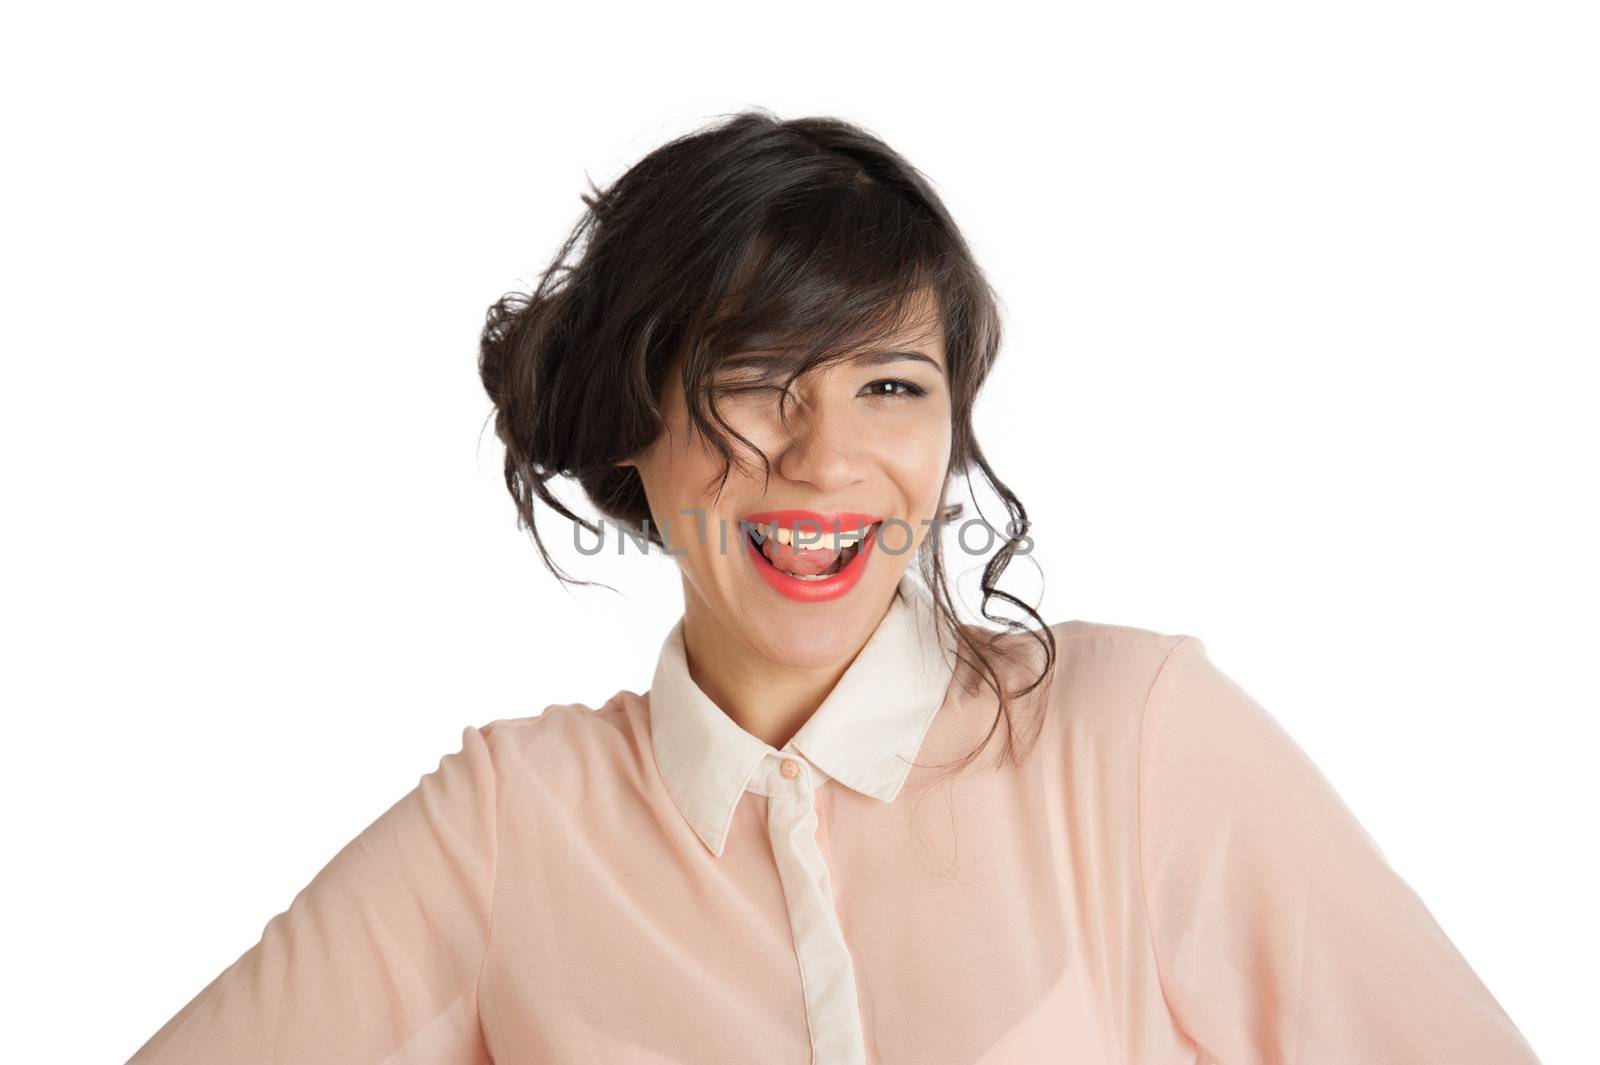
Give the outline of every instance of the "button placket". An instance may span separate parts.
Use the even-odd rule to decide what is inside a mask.
[[[794,787],[774,787],[768,806],[768,828],[790,921],[812,1042],[814,1065],[866,1065],[866,1051],[854,967],[834,903],[831,873],[816,839],[818,820],[815,795],[806,768],[796,759],[785,759],[779,764],[778,773]]]

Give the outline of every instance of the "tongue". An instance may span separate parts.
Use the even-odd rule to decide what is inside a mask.
[[[780,543],[774,537],[769,537],[763,546],[763,554],[778,569],[793,574],[811,576],[822,574],[832,569],[839,559],[841,552],[823,547],[811,548],[801,548]]]

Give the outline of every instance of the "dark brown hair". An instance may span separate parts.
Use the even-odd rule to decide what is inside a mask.
[[[1005,538],[982,572],[983,617],[1039,641],[1043,668],[1029,684],[1009,693],[993,659],[1018,648],[1001,633],[960,625],[947,584],[939,526],[933,526],[918,553],[942,630],[955,637],[959,661],[996,693],[1000,708],[982,743],[958,763],[963,768],[988,744],[1003,718],[1007,727],[1006,751],[1019,762],[1013,701],[1048,681],[1056,656],[1054,635],[1034,608],[996,585],[1030,528],[1025,509],[987,463],[971,429],[972,404],[1000,349],[1001,325],[996,298],[959,230],[926,178],[884,142],[858,126],[829,116],[780,120],[765,109],[751,109],[671,141],[649,153],[606,189],[582,194],[587,209],[530,293],[509,292],[489,308],[481,338],[478,371],[494,407],[495,432],[505,446],[505,482],[547,568],[564,583],[582,584],[555,565],[534,522],[535,499],[598,536],[602,530],[566,507],[546,486],[555,475],[574,479],[599,513],[661,546],[636,468],[617,464],[654,442],[663,425],[658,401],[667,372],[679,366],[690,423],[721,454],[723,482],[734,464],[746,468],[728,436],[748,445],[718,414],[710,378],[725,357],[742,352],[775,352],[765,372],[788,383],[811,368],[899,330],[920,295],[931,293],[944,337],[952,422],[951,475],[979,470],[1008,510]],[[990,613],[995,597],[1029,614],[1037,627]],[[964,508],[941,499],[940,518],[954,520]],[[767,456],[750,446],[768,474]]]

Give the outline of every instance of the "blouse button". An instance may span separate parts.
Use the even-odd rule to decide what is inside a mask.
[[[786,759],[781,763],[780,770],[784,778],[793,779],[798,776],[800,770],[797,762],[791,759]]]

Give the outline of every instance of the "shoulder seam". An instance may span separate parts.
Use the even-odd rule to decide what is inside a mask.
[[[1145,878],[1143,837],[1145,776],[1144,769],[1145,736],[1152,696],[1179,649],[1191,644],[1195,638],[1190,635],[1181,635],[1169,646],[1151,679],[1142,703],[1135,756],[1135,860],[1141,908],[1144,918],[1158,984],[1170,1017],[1178,1024],[1167,989],[1167,980],[1162,971],[1160,952],[1155,940],[1155,930],[1149,907],[1149,895]]]
[[[493,803],[491,833],[492,850],[491,869],[486,914],[485,945],[473,986],[474,1012],[477,1018],[481,1038],[483,1036],[481,1010],[481,984],[490,951],[494,921],[501,847],[500,822],[500,787],[499,770],[495,763],[493,748],[483,730],[498,722],[492,722],[487,726],[472,726],[484,743],[489,758]]]

